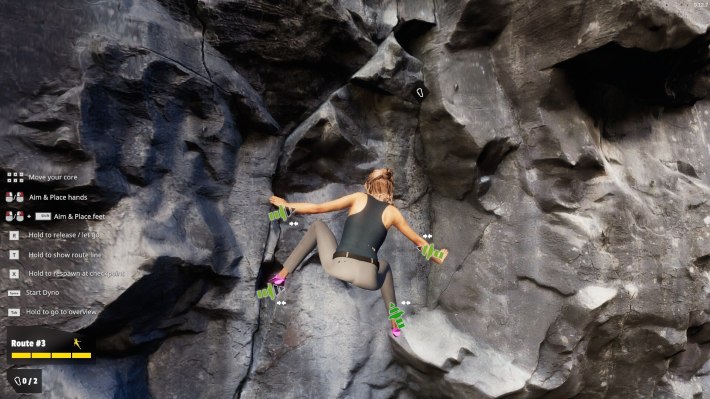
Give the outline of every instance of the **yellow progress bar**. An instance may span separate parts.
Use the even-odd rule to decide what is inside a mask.
[[[90,352],[70,353],[64,353],[34,352],[30,353],[22,352],[15,352],[11,354],[11,359],[72,359],[91,359],[92,357]]]

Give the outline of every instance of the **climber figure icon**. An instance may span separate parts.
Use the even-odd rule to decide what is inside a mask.
[[[292,208],[296,213],[307,214],[316,214],[348,209],[348,214],[339,245],[329,227],[323,221],[316,221],[311,224],[304,236],[284,263],[282,270],[270,279],[269,283],[278,286],[283,286],[288,275],[293,272],[306,255],[317,246],[320,261],[326,273],[338,279],[368,290],[380,290],[387,314],[396,306],[393,276],[389,263],[379,258],[377,253],[385,239],[389,228],[394,226],[419,248],[430,244],[413,231],[401,213],[393,204],[394,187],[392,170],[388,168],[374,170],[368,175],[364,185],[365,192],[357,192],[325,203],[290,203],[275,195],[270,198],[271,205]],[[392,334],[396,337],[401,335],[400,328],[404,326],[402,319],[403,312],[397,312],[396,318],[390,318]],[[437,255],[429,258],[437,264],[443,263],[449,252],[443,248]]]

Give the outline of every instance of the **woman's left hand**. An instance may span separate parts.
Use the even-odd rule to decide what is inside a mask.
[[[275,196],[271,196],[270,199],[270,203],[276,206],[286,206],[287,202],[282,198]]]
[[[438,264],[442,264],[445,260],[448,255],[448,250],[446,249],[442,249],[441,251],[443,255],[442,256],[441,258],[432,257],[431,260],[434,262]]]

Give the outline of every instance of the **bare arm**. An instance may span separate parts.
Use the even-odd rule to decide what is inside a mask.
[[[412,229],[404,218],[400,211],[395,209],[393,225],[403,234],[419,248],[428,244],[429,243],[420,236]],[[441,258],[431,258],[435,263],[440,264],[444,261],[448,254],[448,250],[442,249],[444,256]]]
[[[429,243],[416,233],[409,225],[399,210],[397,210],[394,213],[393,225],[404,235],[418,247],[421,247]]]
[[[351,207],[357,197],[358,193],[354,193],[334,200],[318,204],[314,203],[290,203],[279,197],[273,195],[270,199],[271,203],[276,206],[283,206],[294,209],[296,213],[307,214],[313,214],[322,213],[346,209]]]

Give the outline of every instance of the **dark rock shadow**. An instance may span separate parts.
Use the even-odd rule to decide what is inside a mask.
[[[139,353],[152,353],[166,337],[176,333],[200,333],[200,326],[190,322],[189,312],[211,286],[210,273],[205,269],[185,264],[177,258],[162,257],[155,260],[154,264],[143,266],[151,272],[142,277],[121,294],[116,300],[107,305],[92,324],[76,332],[95,338],[98,355],[119,357]]]
[[[611,141],[625,139],[641,139],[651,134],[651,119],[639,116],[652,115],[659,117],[664,108],[685,107],[693,104],[706,96],[710,87],[710,51],[707,46],[710,42],[710,34],[706,34],[682,48],[651,52],[636,48],[625,48],[616,43],[611,43],[563,62],[554,66],[565,71],[567,78],[574,90],[577,102],[593,119],[600,130],[604,138]]]

